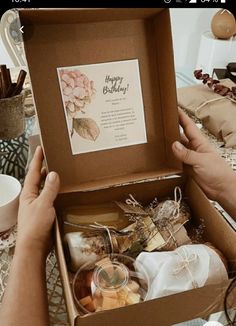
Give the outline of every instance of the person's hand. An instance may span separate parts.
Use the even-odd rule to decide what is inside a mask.
[[[220,202],[222,197],[231,190],[230,188],[233,183],[234,191],[236,191],[235,187],[236,181],[236,174],[211,145],[191,119],[181,110],[179,110],[179,115],[180,123],[183,128],[184,132],[182,136],[182,144],[177,141],[173,143],[172,148],[175,155],[178,159],[187,165],[188,171],[210,199],[215,200]]]
[[[39,194],[40,187],[42,180],[45,176],[45,170],[42,169],[43,155],[41,147],[37,147],[37,148],[29,168],[29,170],[25,179],[24,186],[20,197],[20,201],[18,217],[18,227],[17,244],[16,248],[27,249],[33,250],[35,253],[40,251],[43,255],[47,255],[50,248],[52,236],[52,228],[55,217],[55,212],[53,204],[59,190],[59,185],[60,183],[58,174],[54,172],[49,173],[46,178],[43,190]]]

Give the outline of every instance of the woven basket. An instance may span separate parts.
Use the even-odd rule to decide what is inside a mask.
[[[23,91],[21,94],[8,98],[0,99],[0,139],[10,139],[15,138],[19,136],[24,133],[25,126],[24,111],[24,104],[25,94]]]

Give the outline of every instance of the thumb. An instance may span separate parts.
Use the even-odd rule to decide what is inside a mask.
[[[52,206],[55,199],[59,191],[60,183],[59,177],[57,173],[55,172],[51,172],[47,175],[43,190],[42,191],[39,197],[42,200],[50,206]]]
[[[201,153],[188,149],[182,144],[179,142],[177,141],[172,144],[172,149],[174,153],[174,154],[178,159],[184,163],[192,166],[195,165],[199,164],[201,161]]]

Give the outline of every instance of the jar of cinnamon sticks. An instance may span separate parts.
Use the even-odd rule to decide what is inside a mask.
[[[23,70],[21,70],[17,79],[16,83],[12,83],[9,69],[4,65],[0,65],[0,139],[10,139],[15,138],[19,136],[24,133],[25,124],[24,113],[24,104],[25,94],[23,90],[22,92],[24,81],[27,73]]]

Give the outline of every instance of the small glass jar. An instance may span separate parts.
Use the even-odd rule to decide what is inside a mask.
[[[78,308],[82,314],[87,314],[112,309],[118,308],[142,302],[146,299],[149,287],[149,279],[146,271],[142,264],[127,256],[114,254],[112,255],[108,255],[92,263],[85,264],[76,272],[72,285],[74,298]]]
[[[107,233],[104,229],[100,231],[95,233],[96,232],[87,233],[89,232],[72,232],[66,234],[65,239],[67,246],[67,250],[69,253],[69,265],[72,272],[76,272],[83,264],[88,263],[92,263],[107,254],[118,253],[119,251],[117,242],[115,236]]]

